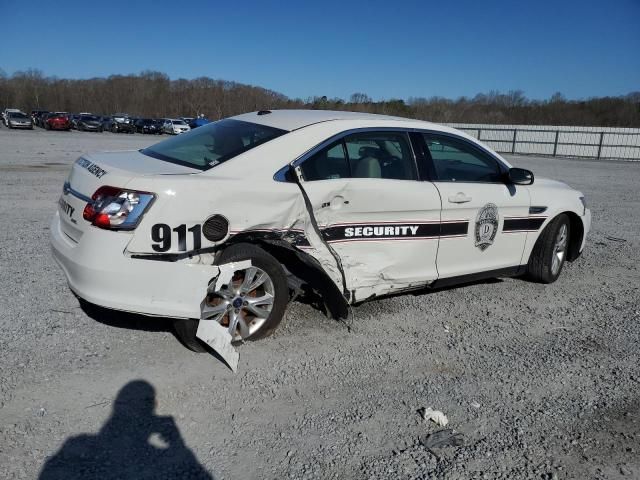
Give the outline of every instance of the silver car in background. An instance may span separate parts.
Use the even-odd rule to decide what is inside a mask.
[[[19,111],[11,111],[7,113],[6,123],[7,127],[11,129],[16,128],[33,129],[33,124],[32,120],[26,113]]]

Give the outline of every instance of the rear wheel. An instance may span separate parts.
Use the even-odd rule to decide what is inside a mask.
[[[283,267],[273,256],[252,244],[236,244],[223,251],[217,263],[221,264],[251,260],[251,266],[236,270],[229,282],[218,290],[214,290],[211,285],[202,307],[201,321],[216,321],[228,330],[234,343],[263,338],[272,334],[283,318],[289,298],[289,293],[286,276]],[[195,351],[204,351],[205,347],[195,336],[199,320],[178,320],[176,324],[176,333],[185,346]]]
[[[570,232],[570,224],[567,215],[561,214],[550,222],[538,239],[531,254],[528,265],[528,275],[532,280],[543,283],[552,283],[556,281],[561,272],[567,256]]]

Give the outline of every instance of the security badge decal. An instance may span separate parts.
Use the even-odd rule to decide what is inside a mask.
[[[475,246],[483,251],[491,245],[493,244],[498,228],[498,223],[499,219],[497,206],[492,203],[488,203],[480,209],[476,218],[475,229]]]

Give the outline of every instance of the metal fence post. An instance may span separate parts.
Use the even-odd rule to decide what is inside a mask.
[[[511,152],[512,154],[515,153],[516,141],[517,133],[517,129],[514,129],[513,134],[512,146],[512,150]]]
[[[477,139],[480,140],[481,138],[481,133],[482,129],[478,128],[477,131],[477,135],[478,133]]]
[[[601,154],[603,142],[604,133],[606,132],[601,132],[600,135],[599,145],[598,146],[597,159],[599,159],[601,158]]]
[[[556,156],[558,143],[559,137],[559,130],[556,130],[555,138],[554,143],[553,154],[554,158]]]

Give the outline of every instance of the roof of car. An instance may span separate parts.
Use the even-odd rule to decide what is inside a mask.
[[[358,112],[342,111],[320,110],[263,110],[263,111],[247,113],[232,117],[233,119],[255,123],[290,131],[305,127],[316,123],[340,120],[380,120],[393,121],[414,122],[423,124],[428,122],[399,117]]]

